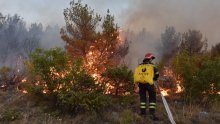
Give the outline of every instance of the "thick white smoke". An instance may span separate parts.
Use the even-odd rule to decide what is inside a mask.
[[[220,1],[218,0],[134,0],[129,0],[130,3],[127,9],[124,10],[120,16],[124,23],[122,27],[124,30],[129,29],[133,31],[137,34],[144,29],[146,30],[146,36],[142,36],[142,38],[137,39],[133,39],[130,49],[129,55],[131,60],[132,69],[137,63],[137,58],[143,57],[146,52],[152,52],[159,55],[157,48],[160,43],[161,45],[160,37],[161,39],[161,33],[165,32],[166,26],[174,26],[177,32],[183,33],[188,31],[188,29],[193,29],[200,30],[204,37],[208,39],[209,48],[219,42],[220,42],[220,34],[219,36],[220,30]]]

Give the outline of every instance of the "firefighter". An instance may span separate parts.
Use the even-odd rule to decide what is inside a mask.
[[[151,61],[155,59],[155,58],[153,54],[151,53],[147,53],[142,63],[136,67],[134,75],[135,91],[135,92],[139,92],[140,100],[140,114],[142,115],[146,115],[147,101],[146,91],[148,91],[149,97],[149,104],[148,102],[149,111],[151,119],[155,120],[159,120],[158,119],[155,115],[156,101],[156,93],[155,88],[153,82],[157,80],[159,76],[159,74],[158,70]]]

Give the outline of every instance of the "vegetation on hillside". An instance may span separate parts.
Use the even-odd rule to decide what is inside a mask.
[[[11,39],[6,39],[14,47],[10,48],[13,51],[23,51],[27,57],[22,75],[12,72],[19,72],[20,70],[15,71],[11,68],[4,66],[0,69],[0,123],[7,123],[9,122],[20,123],[106,123],[125,124],[153,122],[148,118],[141,117],[138,113],[139,109],[138,95],[133,92],[133,72],[125,65],[121,62],[128,52],[129,44],[125,41],[121,41],[119,33],[119,28],[115,22],[114,18],[108,10],[106,16],[102,19],[100,15],[95,13],[90,7],[79,2],[72,1],[69,8],[64,9],[64,15],[66,26],[61,29],[61,37],[66,44],[65,50],[61,48],[43,49],[39,49],[39,41],[37,33],[31,38],[27,37],[18,40],[25,45],[25,49],[20,48],[21,44],[17,46],[12,42],[17,38],[13,31]],[[182,89],[179,93],[172,93],[167,99],[177,123],[219,123],[219,111],[220,96],[219,98],[220,86],[220,61],[219,44],[214,45],[211,50],[207,50],[207,41],[199,30],[189,30],[183,33],[177,33],[174,27],[167,27],[165,31],[161,36],[162,45],[161,50],[162,54],[161,66],[170,66],[172,70],[173,78],[178,77],[180,82],[178,82]],[[14,28],[18,30],[26,30],[24,23],[18,16],[9,17],[5,20],[0,21],[0,36],[5,35]],[[161,119],[159,123],[169,123],[162,101],[158,98],[157,114]],[[42,26],[34,23],[28,31],[24,31],[26,36],[35,29],[42,33]],[[7,53],[1,53],[0,56],[7,59]],[[10,89],[5,88],[9,84],[15,86]],[[17,19],[16,23],[10,22]],[[175,79],[173,83],[177,83]]]

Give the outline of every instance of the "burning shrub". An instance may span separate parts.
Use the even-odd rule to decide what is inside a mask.
[[[64,54],[66,53],[60,49],[53,49],[46,51],[45,51],[41,49],[38,49],[30,55],[30,61],[27,63],[30,74],[28,78],[28,80],[33,86],[30,91],[31,93],[35,93],[43,95],[43,93],[49,95],[55,95],[58,91],[59,90],[64,89],[62,90],[67,90],[71,84],[72,83],[68,83],[71,81],[70,76],[73,75],[71,72],[73,69],[71,70],[70,64],[68,62],[68,55]]]
[[[219,96],[218,91],[220,91],[220,74],[219,76],[220,72],[220,58],[214,58],[216,59],[204,61],[201,66],[200,71],[198,73],[198,77],[196,81],[198,81],[200,83],[201,87],[202,91],[203,90],[202,94],[203,94],[210,97],[215,96]]]
[[[104,79],[106,80],[104,81],[107,87],[107,91],[105,92],[113,94],[117,96],[118,95],[126,95],[127,92],[129,94],[133,92],[133,74],[131,70],[130,70],[125,66],[120,66],[122,67],[118,67],[108,68],[104,74],[103,72],[103,76],[107,78],[108,79]]]
[[[174,60],[173,65],[174,71],[181,76],[183,80],[183,84],[184,92],[186,100],[190,101],[191,102],[199,100],[201,101],[199,102],[205,102],[206,104],[208,100],[209,102],[213,96],[217,96],[217,94],[219,90],[219,84],[220,80],[219,76],[220,64],[219,66],[220,60],[220,59],[217,59],[211,60],[209,55],[205,54],[197,54],[191,55],[187,52],[185,51],[179,53]],[[218,97],[213,97],[216,98]],[[206,100],[204,99],[207,98]]]
[[[11,88],[14,88],[22,79],[22,75],[19,75],[17,74],[15,69],[10,68],[6,66],[2,66],[4,67],[0,68],[0,89],[7,90]]]
[[[30,58],[30,62],[28,64],[29,70],[31,75],[29,75],[29,80],[34,87],[32,88],[37,88],[41,89],[41,93],[48,94],[55,94],[61,91],[68,91],[73,89],[75,90],[84,91],[91,90],[95,88],[95,83],[93,78],[86,73],[82,66],[82,62],[80,59],[72,60],[67,53],[62,50],[58,48],[57,48],[45,51],[41,49],[36,50],[35,52],[31,54]]]
[[[128,53],[129,44],[125,41],[119,36],[119,28],[115,22],[114,17],[110,14],[109,9],[106,15],[103,20],[99,14],[95,13],[93,9],[91,9],[87,4],[83,5],[79,0],[78,2],[72,1],[70,3],[70,7],[64,10],[64,17],[66,25],[65,27],[61,29],[61,37],[66,44],[66,49],[68,53],[70,53],[73,58],[81,57],[83,59],[84,67],[86,67],[87,72],[93,76],[97,81],[101,81],[101,74],[106,70],[106,66],[111,66],[111,67],[115,66],[119,64],[121,59]]]
[[[25,90],[33,96],[38,98],[38,100],[49,100],[53,105],[57,105],[62,110],[67,110],[76,112],[82,110],[97,110],[101,108],[106,105],[109,101],[105,95],[101,94],[104,92],[100,92],[98,85],[95,84],[94,78],[87,74],[82,65],[82,60],[78,59],[73,60],[66,52],[58,48],[47,50],[38,49],[30,55],[30,61],[26,63],[30,72],[26,82],[21,85],[23,88]]]

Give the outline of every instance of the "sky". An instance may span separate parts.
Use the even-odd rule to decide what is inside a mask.
[[[108,8],[115,17],[115,19],[121,28],[126,29],[128,28],[137,32],[142,30],[144,28],[153,35],[159,38],[161,33],[164,31],[166,26],[173,26],[180,32],[185,32],[189,29],[196,29],[201,31],[208,39],[212,45],[220,41],[220,0],[156,0],[82,0],[82,2],[87,4],[98,13],[104,16]],[[22,17],[26,21],[28,26],[33,22],[43,23],[44,26],[49,24],[54,25],[64,26],[63,10],[68,7],[71,0],[0,0],[0,11],[4,14],[10,14],[12,15],[16,13]]]
[[[47,24],[55,25],[57,24],[61,26],[65,25],[64,22],[63,10],[68,7],[71,0],[0,0],[0,13],[1,11],[4,15],[7,14],[13,15],[16,13],[20,16],[26,21],[28,25],[33,22],[43,23],[43,25],[49,25]],[[108,8],[109,8],[111,13],[117,17],[116,21],[121,21],[118,18],[122,10],[127,8],[129,3],[124,0],[113,0],[118,2],[113,2],[109,0],[82,0],[82,3],[86,3],[87,4],[98,13],[102,15],[106,14]]]

